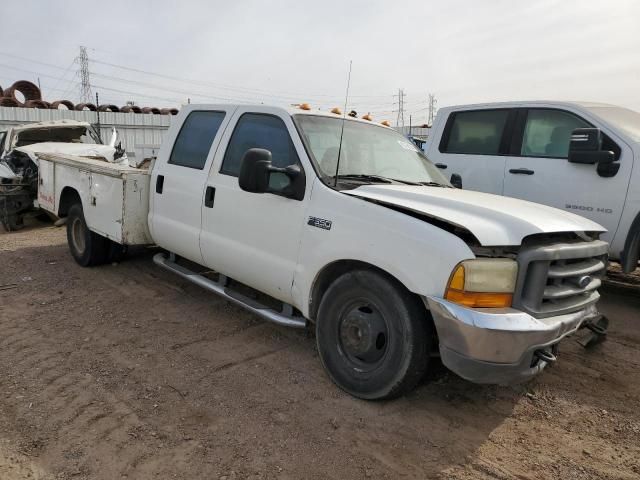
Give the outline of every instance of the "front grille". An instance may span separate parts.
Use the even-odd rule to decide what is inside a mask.
[[[598,289],[606,272],[608,245],[602,240],[559,243],[551,243],[526,246],[518,253],[517,260],[519,269],[513,306],[526,312],[537,318],[541,318],[569,313],[582,309],[596,302],[599,298]]]

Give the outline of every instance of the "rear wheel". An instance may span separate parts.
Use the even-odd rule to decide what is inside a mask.
[[[108,258],[109,248],[109,240],[102,236],[90,230],[86,224],[81,204],[74,204],[69,210],[67,224],[67,238],[70,251],[73,257],[78,264],[84,267],[98,265],[106,262]]]
[[[431,325],[419,300],[394,280],[376,272],[365,270],[359,270],[342,275],[329,287],[320,304],[316,326],[316,337],[321,360],[330,377],[340,388],[357,397],[370,400],[397,397],[413,389],[426,372],[433,338]]]

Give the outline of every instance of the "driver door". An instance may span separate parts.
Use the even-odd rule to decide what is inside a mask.
[[[248,109],[242,107],[237,109],[220,144],[227,147],[218,149],[206,186],[205,203],[202,209],[202,226],[200,245],[205,265],[215,270],[284,302],[291,303],[293,279],[297,262],[301,234],[309,191],[309,177],[303,200],[297,200],[269,193],[259,194],[241,190],[238,183],[241,161],[244,154],[249,148],[261,148],[269,150],[272,154],[273,165],[279,167],[297,164],[304,170],[300,160],[305,154],[290,116],[280,114],[278,109],[252,107]]]
[[[628,146],[603,126],[597,125],[607,136],[613,150],[617,151],[620,169],[615,176],[606,178],[598,174],[596,165],[589,165],[572,163],[567,160],[571,133],[574,129],[594,126],[592,122],[573,112],[553,108],[530,108],[523,112],[521,132],[516,145],[519,154],[508,157],[506,161],[504,195],[544,204],[577,214],[597,222],[609,231],[603,235],[603,240],[611,242],[616,232],[624,204],[632,166],[632,153]]]

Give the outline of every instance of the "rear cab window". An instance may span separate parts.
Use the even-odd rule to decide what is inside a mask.
[[[485,155],[498,155],[502,152],[503,139],[509,116],[510,109],[494,109],[490,110],[459,111],[452,113],[447,121],[439,150],[443,153]]]
[[[168,163],[169,164],[202,170],[206,163],[208,155],[215,137],[225,116],[225,112],[215,111],[193,111],[188,116],[184,122],[176,138]]]

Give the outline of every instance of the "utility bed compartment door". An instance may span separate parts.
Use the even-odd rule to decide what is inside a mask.
[[[119,242],[121,241],[121,229],[123,221],[123,203],[124,199],[123,190],[123,182],[121,178],[116,178],[98,174],[92,173],[90,188],[89,205],[84,206],[85,216],[91,218],[87,222],[91,229],[107,237]]]
[[[38,202],[41,208],[54,212],[55,208],[55,172],[54,163],[47,161],[40,161],[38,169],[39,176],[38,195]]]

